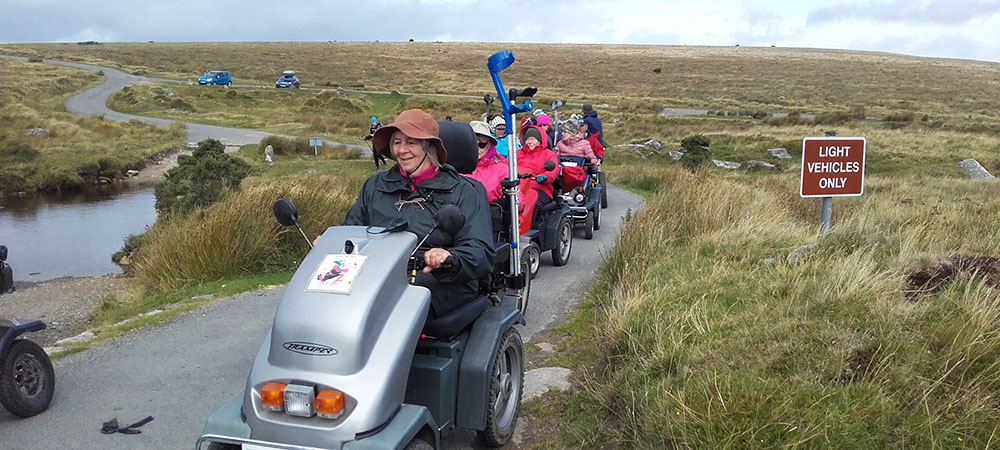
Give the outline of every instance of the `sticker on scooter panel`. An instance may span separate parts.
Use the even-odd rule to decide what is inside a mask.
[[[313,274],[305,291],[310,292],[321,292],[343,294],[349,294],[360,270],[363,266],[367,256],[354,254],[328,254]]]
[[[285,342],[282,347],[289,351],[312,356],[333,356],[340,352],[336,349],[325,345],[306,342]]]

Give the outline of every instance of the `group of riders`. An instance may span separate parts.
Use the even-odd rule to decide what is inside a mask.
[[[495,254],[488,203],[504,197],[502,181],[509,178],[507,127],[502,116],[485,116],[469,123],[476,136],[479,160],[472,173],[460,174],[448,163],[448,152],[440,139],[438,122],[429,114],[421,110],[407,110],[399,114],[393,123],[383,126],[376,117],[371,117],[370,139],[377,168],[380,157],[395,160],[396,166],[375,173],[365,183],[356,202],[349,210],[344,225],[387,226],[393,219],[404,218],[409,224],[408,231],[428,238],[423,246],[423,271],[417,276],[415,284],[428,287],[432,293],[430,317],[445,314],[466,299],[475,296],[478,281],[489,274]],[[560,170],[560,156],[581,158],[587,165],[599,166],[605,157],[601,122],[591,105],[585,103],[581,112],[557,123],[541,110],[522,120],[519,134],[514,141],[518,172],[532,175],[521,180],[518,202],[519,233],[527,232],[538,218],[537,211],[562,193],[553,191],[558,178],[566,191],[583,182],[586,176],[582,171],[577,175]],[[456,234],[433,233],[435,212],[448,203],[458,205],[467,217],[466,225]],[[487,202],[482,203],[480,189],[462,179],[478,181],[485,190]]]

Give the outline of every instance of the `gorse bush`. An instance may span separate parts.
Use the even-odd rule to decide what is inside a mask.
[[[217,201],[225,190],[237,189],[242,181],[250,172],[250,166],[245,162],[224,153],[225,146],[217,140],[209,139],[201,141],[191,156],[181,155],[178,159],[178,166],[166,172],[166,180],[155,187],[156,209],[163,212],[189,213],[197,208],[209,205]]]
[[[696,170],[700,166],[710,159],[712,155],[709,147],[711,142],[709,138],[703,135],[699,134],[686,137],[681,141],[681,146],[684,152],[681,162],[687,168],[692,171]]]

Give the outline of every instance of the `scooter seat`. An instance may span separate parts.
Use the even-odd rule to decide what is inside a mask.
[[[473,300],[457,307],[439,317],[428,318],[423,327],[423,334],[430,336],[442,338],[446,338],[454,336],[458,334],[477,319],[481,315],[486,311],[489,301],[485,296],[478,296]]]

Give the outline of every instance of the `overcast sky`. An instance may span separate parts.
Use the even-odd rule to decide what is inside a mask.
[[[783,46],[886,51],[915,55],[1000,61],[1000,39],[995,35],[1000,28],[1000,0],[831,0],[820,2],[801,0],[703,0],[699,1],[515,0],[265,0],[0,0],[0,43],[42,42],[113,41],[371,41],[419,40],[562,43],[625,43],[630,44]]]

